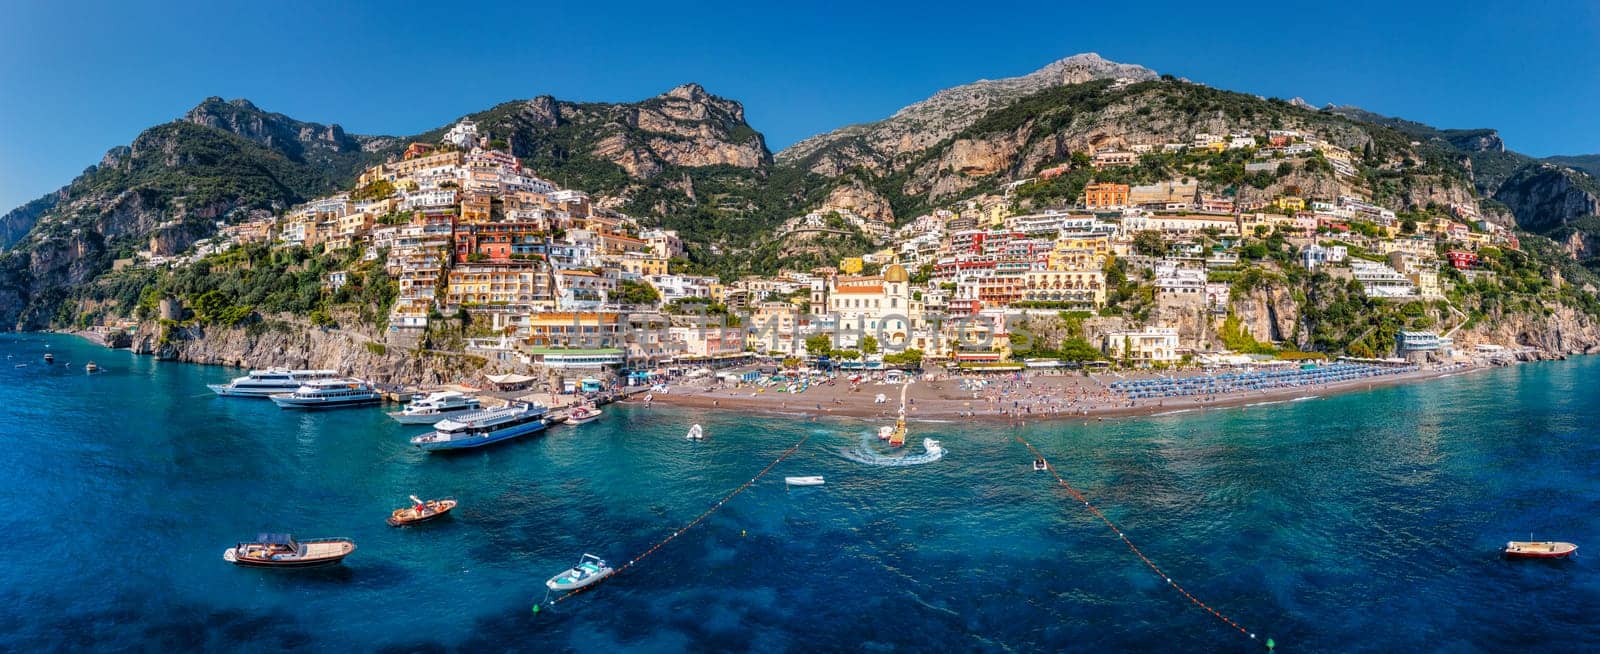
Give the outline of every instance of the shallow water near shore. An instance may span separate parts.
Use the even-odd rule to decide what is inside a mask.
[[[1508,651],[1543,646],[1575,651],[1599,649],[1600,553],[1600,359],[1585,357],[1291,402],[1131,419],[1004,424],[916,423],[910,444],[937,437],[949,451],[941,462],[900,468],[865,466],[839,456],[879,423],[612,405],[600,421],[456,456],[425,455],[403,441],[427,428],[396,425],[375,408],[300,414],[260,401],[215,398],[204,386],[241,374],[237,369],[160,362],[63,336],[0,335],[0,436],[11,448],[0,460],[0,525],[10,555],[0,560],[0,650],[699,651],[1259,651],[1263,648],[1181,597],[1134,557],[1110,531],[1032,467],[1018,434],[1032,442],[1151,558],[1195,596],[1285,651]],[[590,551],[618,565],[652,547],[808,435],[802,449],[703,523],[595,590],[533,615],[544,581]],[[307,571],[242,570],[221,561],[223,549],[260,531],[355,538],[360,548],[341,567]],[[410,495],[459,498],[462,508],[438,524],[395,530],[382,521]],[[1498,546],[1530,534],[1583,546],[1571,562],[1511,562],[1498,557]],[[784,489],[785,475],[825,475],[823,487]],[[709,440],[689,443],[682,434],[698,421]],[[106,371],[87,376],[81,366],[92,358]]]

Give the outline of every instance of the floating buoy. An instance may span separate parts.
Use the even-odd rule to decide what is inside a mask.
[[[541,607],[539,604],[535,604],[532,608],[532,612],[533,614],[537,614],[541,611]]]
[[[742,528],[741,533],[741,537],[745,537],[747,534],[747,530],[743,530]]]
[[[1269,638],[1266,640],[1266,644],[1269,650],[1275,649],[1275,643],[1273,639]]]

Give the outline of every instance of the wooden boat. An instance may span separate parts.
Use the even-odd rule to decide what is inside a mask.
[[[791,476],[785,478],[786,485],[793,486],[818,486],[823,485],[825,481],[823,476]]]
[[[1504,553],[1507,558],[1537,558],[1546,559],[1567,557],[1574,553],[1578,547],[1575,543],[1547,541],[1540,542],[1530,541],[1509,541],[1506,545]]]
[[[580,589],[598,582],[604,578],[611,575],[614,571],[604,560],[592,554],[585,553],[574,567],[555,576],[548,580],[546,584],[551,591],[571,591]]]
[[[243,542],[225,551],[224,560],[241,566],[271,568],[300,568],[335,564],[341,561],[356,549],[355,542],[345,538],[332,538],[297,541],[288,534],[270,534],[262,533],[254,542]]]
[[[391,526],[407,526],[427,522],[443,516],[448,513],[459,504],[455,499],[440,499],[423,501],[412,494],[413,506],[393,510],[386,522]]]

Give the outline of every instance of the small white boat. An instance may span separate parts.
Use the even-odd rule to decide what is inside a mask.
[[[888,441],[894,433],[894,426],[884,425],[879,428],[878,435],[878,439]]]
[[[690,429],[686,435],[686,438],[690,440],[704,440],[704,435],[702,427],[698,424],[694,424]]]
[[[85,371],[92,374],[99,371],[99,367],[95,362],[91,361],[85,365]]]
[[[825,481],[823,476],[790,476],[785,478],[786,485],[791,486],[818,486],[823,485]]]
[[[579,406],[572,409],[568,414],[566,424],[576,425],[594,421],[600,418],[602,413],[600,410],[586,406]]]
[[[456,391],[433,392],[425,397],[415,399],[401,411],[387,414],[400,424],[435,424],[449,417],[468,414],[482,410],[477,398]]]
[[[613,569],[602,559],[592,554],[586,553],[574,567],[551,578],[546,582],[547,588],[553,591],[574,591],[596,583],[613,573]]]

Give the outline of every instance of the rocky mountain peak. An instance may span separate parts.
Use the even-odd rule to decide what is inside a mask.
[[[665,96],[678,98],[693,102],[701,102],[711,95],[698,83],[691,82],[676,87],[667,92]]]
[[[981,80],[942,90],[919,102],[906,106],[887,119],[876,122],[850,126],[798,142],[776,155],[780,163],[813,160],[807,167],[820,174],[833,174],[858,165],[876,168],[880,162],[893,160],[903,154],[920,150],[962,131],[989,112],[1046,89],[1104,79],[1151,80],[1158,78],[1157,72],[1142,66],[1109,61],[1095,53],[1082,53],[1055,61],[1025,75],[993,80]],[[859,143],[865,143],[870,152],[860,151]],[[849,153],[838,152],[841,148],[857,150]]]
[[[309,150],[357,151],[361,149],[360,139],[351,137],[337,124],[330,125],[296,120],[282,114],[264,111],[245,98],[226,100],[212,95],[186,113],[183,121],[228,132],[281,152],[296,160],[302,159]]]

